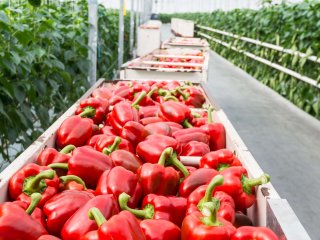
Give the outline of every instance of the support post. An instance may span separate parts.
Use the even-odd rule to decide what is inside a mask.
[[[88,76],[88,80],[91,86],[96,82],[97,76],[97,46],[98,26],[97,28],[98,22],[98,1],[96,0],[88,0],[88,13],[89,31],[88,42],[89,48],[89,52],[88,56],[90,64],[89,69]]]
[[[134,37],[134,28],[135,30],[134,21],[134,15],[135,13],[134,8],[135,4],[135,0],[131,0],[131,4],[130,19],[130,52],[131,56],[133,53]]]
[[[118,69],[119,67],[119,70],[123,63],[123,59],[124,41],[124,15],[123,17],[124,0],[120,0],[119,15],[119,24],[118,45]]]

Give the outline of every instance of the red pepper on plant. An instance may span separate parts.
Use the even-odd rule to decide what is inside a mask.
[[[246,226],[242,226],[244,227],[239,227],[236,232],[232,237],[231,240],[279,240],[278,236],[270,229],[265,227],[260,227]]]
[[[46,229],[39,223],[35,220],[19,206],[14,203],[10,202],[7,202],[0,204],[0,239],[7,240],[32,240],[36,239],[42,235],[47,234]]]
[[[99,228],[97,232],[98,232],[98,240],[114,239],[137,240],[144,240],[146,239],[137,219],[136,219],[134,215],[127,211],[122,211],[118,214],[113,216],[107,221],[99,209],[95,208],[91,208],[88,214],[90,219],[95,220]]]
[[[61,233],[62,239],[75,240],[79,239],[87,233],[94,230],[99,229],[96,223],[88,218],[88,212],[91,208],[95,208],[99,209],[104,217],[108,219],[114,215],[119,213],[118,205],[116,200],[115,200],[113,195],[109,194],[107,195],[103,195],[97,196],[89,200],[72,215],[63,226]],[[121,228],[123,226],[120,224]]]
[[[103,122],[106,118],[106,115],[108,111],[109,105],[107,100],[103,98],[94,97],[90,97],[85,99],[80,102],[79,106],[76,110],[75,114],[80,116],[81,117],[85,117],[90,118],[93,120],[95,124],[99,124]]]
[[[242,166],[241,162],[240,161],[230,150],[226,149],[218,149],[220,150],[213,151],[208,153],[201,158],[199,164],[200,168],[212,168],[221,171],[229,167],[236,166]]]
[[[52,234],[59,237],[63,226],[66,222],[74,213],[91,199],[95,196],[89,192],[83,191],[70,190],[66,190],[51,198],[49,201],[47,201],[43,208],[44,213],[47,217],[47,228],[50,234]]]
[[[188,198],[188,202],[187,215],[197,211],[201,211],[203,208],[203,204],[207,202],[219,202],[219,208],[217,214],[217,216],[221,217],[230,222],[234,224],[235,218],[235,206],[233,198],[227,194],[221,191],[214,191],[215,187],[219,186],[223,184],[224,179],[222,175],[217,175],[210,181],[209,185],[205,185],[201,186],[196,189],[190,194]]]
[[[59,186],[59,179],[53,170],[46,166],[40,166],[34,163],[30,163],[26,165],[12,176],[9,182],[9,191],[10,197],[14,200],[18,199],[24,201],[28,203],[31,201],[30,197],[32,193],[41,193],[42,197],[38,205],[41,208],[44,204],[47,201],[54,195],[57,193]]]
[[[169,221],[165,220],[159,220],[147,219],[140,222],[140,226],[143,231],[145,236],[146,236],[146,240],[164,240],[162,239],[169,240],[180,240],[181,238],[181,232],[179,227],[173,223]]]
[[[129,206],[135,208],[138,204],[142,196],[142,186],[138,180],[138,176],[134,173],[120,166],[116,166],[110,170],[106,170],[100,177],[97,185],[96,192],[98,194],[113,194],[116,200],[120,194],[124,192],[132,196],[129,202]]]
[[[149,194],[144,197],[142,204],[142,208],[141,210],[129,208],[127,203],[131,199],[130,195],[125,193],[121,193],[119,197],[119,204],[121,209],[129,211],[137,217],[141,219],[145,219],[166,220],[172,222],[178,226],[182,226],[181,225],[186,213],[187,204],[187,200],[185,198],[173,196],[165,196],[153,194]]]
[[[54,148],[48,147],[43,150],[38,156],[36,161],[38,165],[42,166],[46,166],[52,163],[67,163],[70,158],[70,155],[67,154],[71,153],[76,147],[73,145],[67,145],[59,152]]]
[[[191,141],[182,147],[181,156],[202,156],[210,152],[210,149],[208,145],[202,142],[195,141]]]
[[[117,151],[113,151],[110,155],[111,160],[112,159],[114,165],[117,166],[121,166],[128,170],[134,172],[132,173],[136,173],[138,169],[143,163],[141,159],[139,158],[134,154],[128,151],[124,150],[115,150]]]

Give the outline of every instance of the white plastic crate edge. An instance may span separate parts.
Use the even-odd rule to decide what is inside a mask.
[[[54,146],[55,136],[56,136],[56,132],[59,127],[66,118],[73,115],[80,101],[90,96],[93,90],[100,86],[104,81],[104,79],[100,79],[76,102],[58,119],[36,140],[22,153],[6,168],[0,173],[0,202],[3,202],[7,200],[8,186],[9,180],[14,173],[20,169],[27,163],[34,162],[41,151],[47,146]]]

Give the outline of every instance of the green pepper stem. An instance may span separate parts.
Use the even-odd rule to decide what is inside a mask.
[[[117,138],[116,136],[112,145],[106,148],[104,148],[102,152],[107,155],[109,155],[116,150],[120,149],[119,148],[119,146],[122,140],[121,139],[118,135]]]
[[[124,192],[120,194],[118,199],[121,210],[126,210],[130,212],[136,216],[137,217],[143,219],[152,219],[154,215],[154,206],[150,204],[147,204],[142,210],[134,209],[130,208],[127,204],[131,197],[126,193]]]
[[[214,107],[210,106],[207,111],[208,113],[208,121],[209,125],[211,123],[213,123],[212,112],[213,112],[213,108]]]
[[[85,188],[83,189],[87,189],[85,183],[80,177],[73,175],[69,175],[65,176],[61,176],[59,179],[64,183],[62,184],[67,184],[69,182],[73,181],[77,183],[82,185]]]
[[[164,98],[165,101],[167,101],[171,100],[176,102],[180,102],[179,101],[175,96],[170,95],[166,95]]]
[[[53,163],[49,165],[48,166],[48,167],[53,168],[63,169],[68,170],[68,164],[66,163]]]
[[[185,119],[182,123],[182,125],[186,128],[193,128],[192,124],[190,123],[189,123],[188,119]]]
[[[151,98],[153,94],[154,93],[159,89],[157,88],[153,88],[148,92],[147,96]]]
[[[145,91],[142,91],[138,98],[133,102],[131,106],[134,107],[138,106],[139,104],[142,100],[147,94]]]
[[[202,218],[201,219],[202,223],[208,226],[222,226],[222,223],[217,220],[217,213],[219,209],[220,205],[220,202],[218,201],[215,201],[211,202],[207,202],[203,204],[202,214],[205,216]]]
[[[202,116],[198,113],[193,111],[191,111],[192,116],[196,118],[200,118]]]
[[[173,165],[179,169],[183,174],[186,178],[189,174],[189,172],[188,171],[181,161],[178,160],[176,153],[173,153],[170,157],[169,159],[171,163],[171,165]]]
[[[45,170],[34,176],[29,177],[24,180],[23,188],[23,192],[30,196],[33,193],[38,192],[42,193],[46,188],[47,186],[44,180],[47,179],[53,179],[55,175],[55,171],[53,170]]]
[[[95,116],[96,110],[95,108],[91,107],[85,107],[81,113],[79,115],[80,117],[87,118],[91,118]]]
[[[163,165],[164,166],[166,162],[166,161],[173,153],[173,148],[171,147],[169,147],[165,149],[162,153],[159,159],[158,163],[159,165]]]
[[[99,227],[108,220],[106,220],[106,219],[98,208],[94,207],[89,209],[88,214],[89,219],[94,220],[95,220],[98,226]]]
[[[42,197],[43,196],[39,193],[34,193],[29,197],[31,197],[31,201],[27,209],[26,208],[26,213],[30,215],[33,213],[36,208]]]
[[[75,149],[77,148],[75,146],[70,144],[70,145],[65,146],[60,152],[60,153],[64,154],[68,154],[74,150]]]
[[[268,174],[264,174],[257,178],[254,178],[250,179],[243,175],[241,180],[243,189],[247,194],[251,194],[252,190],[252,186],[253,187],[264,184],[268,183],[270,180],[270,176]]]
[[[159,89],[158,90],[158,95],[160,96],[164,96],[171,95],[170,91],[168,90],[166,90],[161,88]]]
[[[201,201],[202,203],[207,202],[211,202],[212,200],[212,195],[215,188],[216,187],[222,185],[224,181],[224,177],[220,174],[213,177],[208,186],[206,190],[204,198]]]
[[[187,100],[190,96],[190,94],[186,93],[185,93],[179,88],[176,89],[183,98],[185,100]]]
[[[230,165],[228,164],[219,164],[217,168],[218,171],[220,172],[230,167]]]

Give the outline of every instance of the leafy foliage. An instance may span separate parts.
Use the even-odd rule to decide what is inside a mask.
[[[1,168],[1,158],[9,161],[15,158],[17,154],[35,140],[58,117],[84,93],[89,86],[87,81],[88,69],[88,17],[87,0],[71,1],[67,1],[51,3],[34,8],[27,2],[13,2],[10,8],[6,2],[1,2],[0,7],[0,143],[2,147],[0,151],[0,170]],[[103,76],[111,77],[116,66],[111,64],[116,60],[118,36],[118,14],[114,12],[108,12],[100,8],[100,18],[99,22],[100,38],[102,45],[97,77]],[[125,31],[129,32],[128,26]]]
[[[178,17],[193,20],[199,24],[234,33],[239,35],[261,40],[261,41],[279,45],[285,48],[295,50],[319,57],[320,49],[319,35],[320,35],[320,1],[306,1],[298,4],[288,4],[272,5],[259,10],[237,9],[229,12],[217,11],[210,13],[194,13],[167,15],[161,15],[160,18],[166,21],[171,17]],[[249,58],[230,49],[224,47],[217,43],[212,42],[212,47],[215,51],[246,71],[259,80],[270,87],[305,111],[314,116],[320,119],[320,91],[317,89],[299,80]],[[229,37],[199,29],[200,31],[231,44],[239,49],[247,51],[300,73],[318,81],[320,80],[320,69],[319,64],[297,56],[286,54],[245,42]]]

